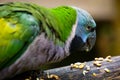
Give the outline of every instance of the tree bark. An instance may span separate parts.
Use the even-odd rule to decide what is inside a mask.
[[[102,66],[100,67],[95,66],[93,63],[93,61],[87,62],[86,61],[86,65],[90,66],[90,70],[85,74],[83,74],[83,72],[85,69],[86,68],[80,69],[71,69],[71,66],[68,66],[54,69],[46,70],[45,72],[49,73],[50,74],[54,74],[59,76],[60,80],[120,80],[120,56],[115,56],[117,57],[113,57],[111,58],[112,62],[108,62],[104,61],[102,62]],[[110,72],[105,71],[105,67],[106,68],[110,70]]]

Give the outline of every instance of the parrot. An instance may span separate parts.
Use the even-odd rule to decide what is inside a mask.
[[[73,6],[66,6],[64,5],[50,8],[44,7],[34,3],[24,2],[9,2],[5,3],[1,3],[0,6],[0,80],[7,79],[8,79],[15,76],[16,75],[26,71],[38,69],[40,66],[48,63],[52,63],[60,61],[67,57],[71,54],[76,51],[87,51],[87,52],[91,50],[95,44],[96,40],[96,23],[92,16],[86,10]]]

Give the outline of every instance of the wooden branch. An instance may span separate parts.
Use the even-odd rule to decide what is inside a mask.
[[[85,68],[81,69],[71,69],[71,66],[68,66],[54,69],[46,70],[45,72],[49,73],[48,72],[50,73],[48,74],[54,74],[59,76],[60,80],[120,80],[120,56],[116,56],[118,57],[113,57],[111,58],[112,62],[110,62],[102,61],[102,66],[100,67],[96,67],[93,63],[93,61],[87,62],[86,63],[87,66],[90,66],[90,69],[85,75],[83,71],[85,71]],[[105,69],[107,68],[108,70]],[[109,71],[110,69],[110,73]]]

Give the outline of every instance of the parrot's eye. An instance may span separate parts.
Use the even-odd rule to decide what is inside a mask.
[[[92,26],[87,26],[86,29],[88,31],[92,32],[96,29],[91,27]]]
[[[86,28],[87,31],[90,31],[91,29],[90,25],[89,27],[88,25]]]

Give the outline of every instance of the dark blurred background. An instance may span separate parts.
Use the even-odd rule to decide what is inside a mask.
[[[97,40],[95,45],[93,49],[89,52],[88,53],[84,52],[79,53],[75,54],[73,54],[64,60],[58,63],[50,65],[53,67],[53,66],[55,67],[68,65],[75,62],[83,62],[92,60],[96,57],[105,57],[109,55],[114,56],[116,56],[120,54],[120,0],[0,0],[0,2],[8,2],[15,1],[32,2],[38,4],[42,6],[49,7],[55,7],[61,5],[70,5],[79,7],[84,9],[88,11],[94,18],[96,22],[97,26]],[[50,66],[49,68],[51,68]]]

